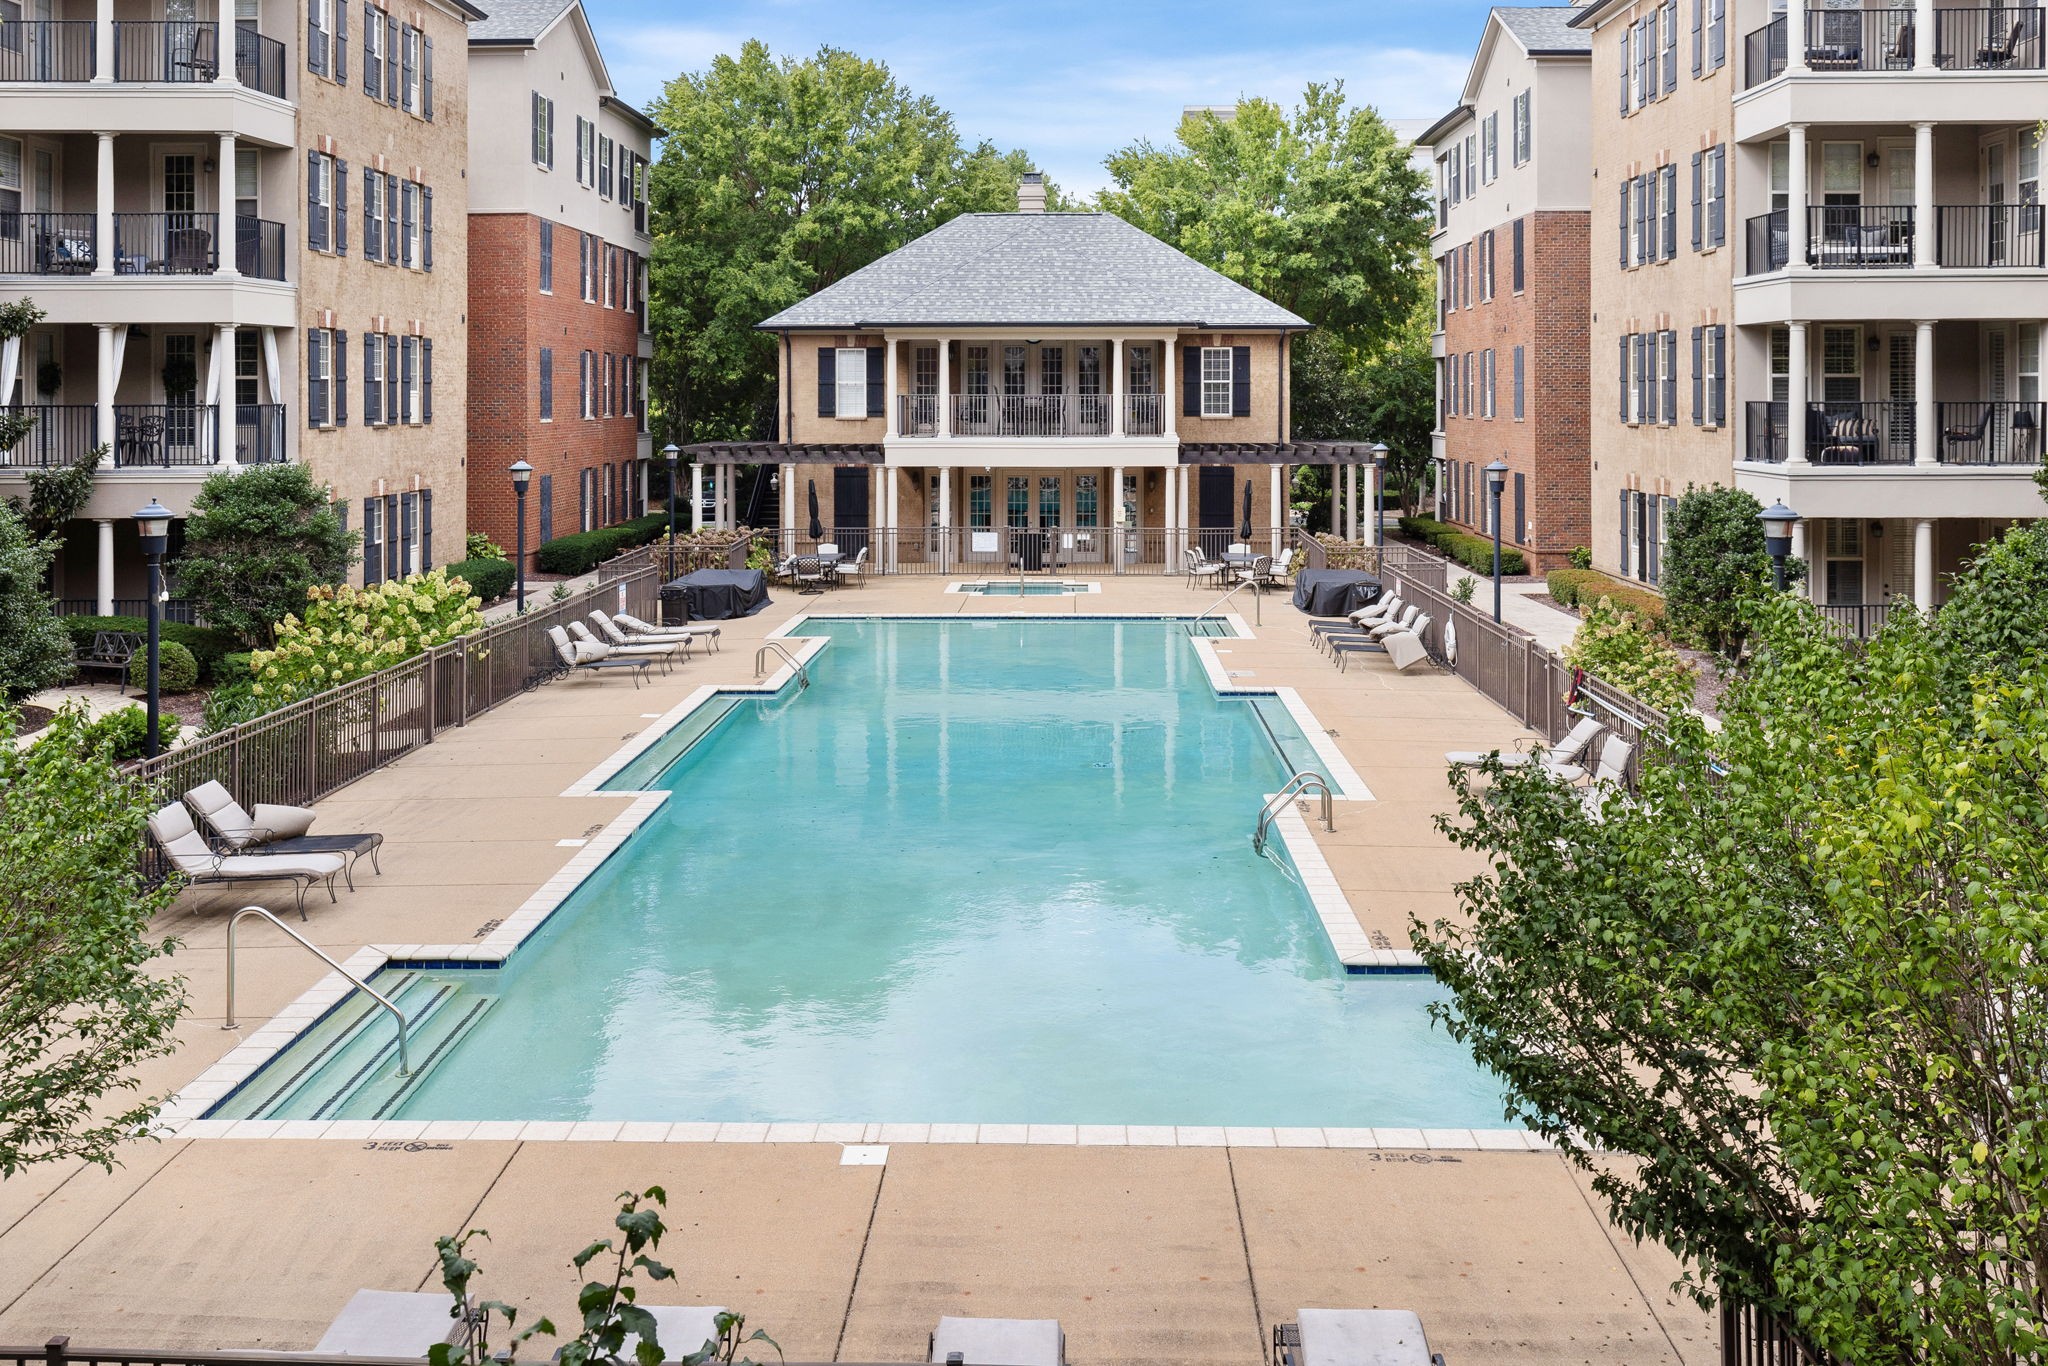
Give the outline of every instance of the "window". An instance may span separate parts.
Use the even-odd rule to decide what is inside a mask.
[[[1447,225],[1450,204],[1449,187],[1449,160],[1447,156],[1439,156],[1436,161],[1436,180],[1437,186],[1436,209],[1436,225],[1440,228]]]
[[[1707,54],[1709,70],[1718,70],[1726,64],[1727,51],[1726,32],[1726,0],[1698,0],[1707,9]]]
[[[553,352],[551,348],[544,347],[539,350],[538,367],[539,418],[543,421],[551,421],[554,413],[553,373]]]
[[[867,414],[867,350],[863,348],[839,348],[835,356],[835,413],[842,418],[865,418]]]
[[[401,107],[408,112],[421,110],[420,91],[419,30],[406,25],[402,31],[402,68]]]
[[[307,334],[307,406],[309,427],[322,428],[331,425],[331,389],[333,377],[333,333],[325,329],[310,329]]]
[[[1489,302],[1493,299],[1495,291],[1495,278],[1496,240],[1494,231],[1490,230],[1482,235],[1480,246],[1480,266],[1481,300]]]
[[[593,351],[585,349],[579,352],[579,396],[578,405],[579,415],[586,420],[594,419],[596,411],[595,356]]]
[[[1703,164],[1705,179],[1706,217],[1706,242],[1709,247],[1719,247],[1725,243],[1726,227],[1725,174],[1725,144],[1715,147],[1705,154]]]
[[[345,38],[341,28],[346,13],[344,0],[309,0],[307,12],[307,67],[309,71],[339,81],[346,79]]]
[[[1677,44],[1678,12],[1676,2],[1664,5],[1660,10],[1662,33],[1662,89],[1666,95],[1675,91],[1677,79]]]
[[[1006,478],[1006,527],[1013,529],[1025,529],[1029,527],[1030,501],[1030,482],[1028,477],[1012,475]]]
[[[1495,415],[1496,377],[1496,354],[1494,349],[1488,348],[1481,355],[1481,418],[1491,421]]]
[[[587,149],[587,135],[591,127],[588,121],[578,115],[575,124],[575,177],[577,184],[586,186],[591,183],[592,173],[592,165]]]
[[[1040,385],[1039,392],[1043,395],[1059,395],[1065,393],[1064,376],[1064,349],[1057,346],[1040,347]]]
[[[1512,350],[1512,415],[1515,420],[1520,421],[1525,419],[1525,348],[1518,344]]]
[[[546,169],[552,169],[554,162],[554,101],[534,91],[532,95],[532,144],[531,155],[534,163]]]
[[[1515,96],[1512,105],[1512,164],[1518,168],[1531,160],[1533,152],[1532,107],[1532,91],[1526,90]]]
[[[603,265],[603,306],[608,309],[615,307],[616,299],[615,291],[616,287],[617,269],[616,249],[606,244],[602,247]]]
[[[601,137],[599,141],[597,186],[600,196],[607,200],[612,198],[613,190],[614,144],[609,137]]]
[[[386,53],[384,13],[365,3],[363,16],[364,92],[372,98],[381,98],[385,80],[383,72]]]
[[[602,240],[594,235],[584,234],[584,263],[583,300],[595,304],[599,299],[600,277],[602,266]]]
[[[1231,349],[1226,347],[1203,347],[1200,352],[1200,417],[1228,417],[1232,414]]]
[[[1678,365],[1677,334],[1675,330],[1667,330],[1660,334],[1659,361],[1660,396],[1659,403],[1659,415],[1662,425],[1673,426],[1677,421],[1677,379]]]
[[[1831,326],[1822,329],[1821,399],[1830,406],[1858,404],[1862,399],[1862,331],[1856,326]]]
[[[1464,378],[1464,394],[1461,411],[1468,417],[1476,414],[1477,409],[1476,402],[1477,372],[1475,352],[1468,352],[1463,355],[1462,370]]]
[[[1016,397],[1024,395],[1026,385],[1025,372],[1025,347],[1010,344],[1003,349],[1003,394],[1007,397]]]
[[[1706,329],[1706,345],[1703,359],[1706,369],[1707,423],[1715,427],[1724,426],[1726,417],[1725,364],[1726,330],[1725,325]]]
[[[1666,260],[1675,259],[1678,249],[1678,196],[1677,167],[1673,164],[1667,164],[1658,170],[1662,216],[1662,248],[1659,259]]]
[[[1861,603],[1863,599],[1864,553],[1862,541],[1863,523],[1860,518],[1834,518],[1825,521],[1822,540],[1826,603]]]
[[[335,209],[337,163],[335,158],[321,153],[308,153],[308,197],[307,242],[309,249],[322,252],[336,250]]]
[[[363,577],[366,586],[382,582],[386,576],[384,565],[384,551],[387,532],[386,502],[382,497],[364,499],[363,533]]]
[[[1462,183],[1461,148],[1454,144],[1448,155],[1449,195],[1450,202],[1454,205],[1462,201]]]
[[[612,353],[605,353],[602,359],[601,372],[601,416],[608,418],[614,416],[615,361]]]
[[[401,207],[400,216],[402,234],[400,241],[399,263],[408,268],[413,267],[419,259],[416,249],[418,223],[417,202],[417,188],[413,182],[402,181],[398,183]]]
[[[1128,351],[1129,393],[1136,395],[1150,395],[1155,393],[1155,356],[1150,346],[1134,346]]]
[[[400,369],[399,374],[399,421],[407,425],[415,424],[420,414],[418,395],[420,376],[417,339],[408,335],[399,338]]]
[[[992,526],[992,476],[986,474],[970,475],[968,494],[968,516],[970,528],[987,529]]]
[[[367,261],[385,261],[387,257],[382,228],[385,215],[385,187],[387,178],[376,170],[366,168],[363,177],[364,217],[364,256]]]
[[[1498,112],[1488,114],[1482,126],[1483,162],[1483,182],[1490,184],[1498,178]]]
[[[542,220],[539,225],[539,273],[538,288],[541,293],[551,294],[553,285],[554,225],[551,220]]]

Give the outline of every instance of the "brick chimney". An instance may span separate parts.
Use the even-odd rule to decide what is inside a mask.
[[[1023,213],[1045,213],[1046,195],[1043,173],[1027,172],[1021,176],[1018,191],[1018,212]]]

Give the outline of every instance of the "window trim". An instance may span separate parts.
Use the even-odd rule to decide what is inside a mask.
[[[867,375],[868,350],[864,347],[834,347],[834,416],[840,421],[866,421],[868,416]],[[857,366],[857,378],[850,378],[854,373]]]
[[[1207,419],[1232,417],[1234,401],[1232,348],[1225,346],[1205,346],[1200,348],[1199,392],[1200,396],[1200,417]],[[1212,399],[1216,397],[1218,380],[1212,373],[1212,368],[1219,357],[1221,366],[1220,391],[1220,411],[1212,405]]]

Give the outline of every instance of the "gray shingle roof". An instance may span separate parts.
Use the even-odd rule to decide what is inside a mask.
[[[516,41],[537,39],[575,0],[492,0],[487,18],[470,24],[469,35],[471,41]]]
[[[1559,53],[1591,53],[1592,38],[1589,32],[1571,27],[1570,22],[1576,12],[1573,6],[1550,6],[1546,7],[1498,7],[1492,12],[1500,21],[1532,55]]]
[[[759,325],[767,330],[932,325],[1187,325],[1217,328],[1306,328],[1309,323],[1115,216],[1100,213],[987,213],[958,217]]]

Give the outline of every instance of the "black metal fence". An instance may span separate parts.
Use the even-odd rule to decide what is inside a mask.
[[[2015,203],[2011,204],[1938,206],[1936,217],[1936,262],[1943,267],[1970,269],[1993,269],[2015,267],[2041,268],[2048,262],[2040,203]]]
[[[1833,603],[1829,604],[1816,604],[1816,609],[1829,624],[1846,637],[1866,641],[1876,635],[1886,622],[1891,606],[1887,603]]]
[[[2042,461],[2044,427],[2048,427],[2048,404],[2037,402],[1945,402],[1938,405],[1941,463],[1961,465],[2033,465]]]
[[[286,459],[286,406],[281,404],[238,404],[234,406],[233,457],[240,464],[283,463]]]
[[[1747,219],[1745,233],[1746,243],[1744,270],[1747,275],[1760,275],[1782,270],[1789,264],[1791,253],[1788,210],[1777,210]]]
[[[1807,70],[1815,72],[1904,72],[1919,69],[1921,40],[1912,8],[1808,10],[1802,56]],[[2042,69],[2044,56],[2041,9],[2030,5],[1969,9],[1939,9],[1935,13],[1933,67],[1941,71],[1988,71]],[[1744,38],[1744,89],[1754,88],[1784,73],[1789,65],[1786,19],[1782,16]]]
[[[235,34],[235,59],[237,79],[245,86],[282,99],[285,93],[285,67],[286,49],[281,42],[250,30],[237,28]]]
[[[1943,69],[1978,70],[2038,70],[2044,67],[2043,12],[2033,5],[2008,5],[1989,8],[1937,10],[1935,26],[1937,41],[1934,64]]]
[[[1724,1292],[1720,1301],[1721,1366],[1841,1366],[1834,1359],[1813,1347],[1778,1316],[1769,1311],[1742,1301]]]
[[[219,27],[214,21],[188,20],[114,21],[115,80],[125,82],[157,82],[180,83],[211,82],[219,79]]]
[[[1829,205],[1809,207],[1808,260],[1817,269],[1903,269],[1912,266],[1916,211],[1911,206]]]
[[[1912,463],[1915,452],[1915,414],[1912,405],[1881,402],[1817,402],[1808,404],[1805,435],[1807,459],[1817,464],[1846,465],[1880,465]]]
[[[83,457],[97,445],[97,408],[93,405],[74,405],[27,404],[0,406],[0,417],[28,417],[34,423],[19,441],[0,453],[0,467],[44,467],[68,465]]]
[[[0,274],[75,275],[92,273],[96,265],[98,248],[96,216],[92,212],[0,212]]]
[[[236,218],[236,268],[243,276],[280,281],[285,280],[285,231],[283,223],[238,214]]]
[[[212,212],[180,211],[176,212],[125,212],[113,214],[116,273],[211,274],[218,268],[218,215]]]
[[[219,458],[218,407],[211,404],[169,403],[115,405],[114,459],[116,467],[174,467],[216,464]]]
[[[57,20],[16,20],[0,25],[0,82],[87,82],[96,75],[95,25],[93,21]]]
[[[173,597],[163,602],[164,620],[186,624],[197,624],[196,606],[189,600]],[[58,600],[58,611],[64,615],[99,615],[97,598],[65,598]],[[148,607],[146,598],[111,599],[112,615],[146,618]]]

